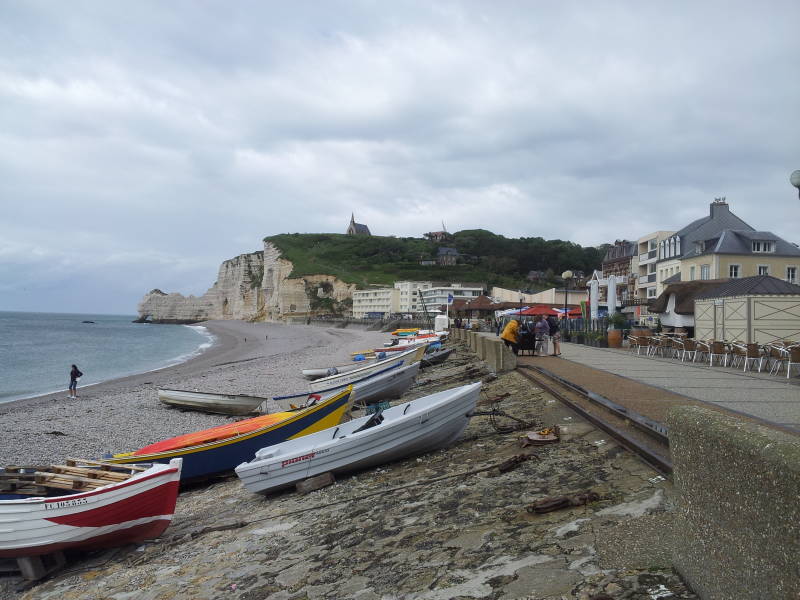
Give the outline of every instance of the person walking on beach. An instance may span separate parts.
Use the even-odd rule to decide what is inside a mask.
[[[78,368],[75,364],[72,364],[70,373],[69,394],[69,398],[77,398],[77,381],[83,374]]]

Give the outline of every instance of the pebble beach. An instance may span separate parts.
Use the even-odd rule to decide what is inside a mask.
[[[66,457],[97,459],[108,453],[127,452],[169,437],[229,422],[236,418],[168,408],[157,400],[157,387],[224,393],[236,393],[267,397],[305,391],[309,382],[300,375],[303,368],[344,364],[351,360],[351,352],[380,346],[388,338],[386,333],[353,329],[328,329],[311,326],[235,321],[210,321],[202,323],[215,337],[215,343],[202,354],[186,362],[162,369],[79,388],[77,400],[68,398],[66,391],[0,405],[0,420],[3,424],[3,442],[0,448],[0,465],[25,465],[59,462]]]

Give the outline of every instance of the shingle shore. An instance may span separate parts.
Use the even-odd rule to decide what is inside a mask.
[[[217,338],[215,345],[200,356],[183,364],[79,389],[79,399],[68,399],[66,392],[0,405],[0,421],[4,433],[0,450],[0,466],[60,462],[64,457],[101,458],[105,453],[130,451],[162,439],[228,422],[234,418],[169,408],[158,402],[157,387],[228,393],[238,393],[268,397],[307,389],[308,381],[299,373],[302,368],[343,364],[350,360],[350,352],[380,345],[387,339],[387,334],[353,329],[325,329],[311,326],[250,323],[239,321],[214,321],[204,323]]]
[[[671,485],[632,455],[513,371],[485,384],[486,398],[508,393],[500,408],[536,425],[561,424],[563,438],[558,444],[529,450],[531,457],[506,473],[492,467],[521,452],[518,433],[497,433],[487,417],[474,417],[462,438],[450,448],[337,479],[336,485],[302,496],[291,491],[265,497],[250,493],[234,478],[193,488],[181,494],[172,525],[159,540],[88,556],[18,598],[22,600],[178,599],[209,600],[226,597],[250,600],[356,599],[360,600],[480,598],[493,599],[529,598],[544,600],[607,598],[634,599],[695,598],[671,571],[668,540],[672,516]],[[424,372],[408,398],[469,382],[451,375],[479,363],[473,354],[462,349],[441,366]],[[540,515],[528,513],[525,507],[543,497],[589,491],[600,493],[600,502]]]

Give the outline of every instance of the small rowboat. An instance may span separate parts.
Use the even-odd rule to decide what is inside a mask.
[[[225,394],[180,390],[164,389],[158,388],[158,397],[161,402],[171,406],[211,413],[241,416],[255,412],[261,405],[268,406],[269,398],[235,394]]]
[[[15,558],[41,555],[74,548],[95,549],[119,546],[158,537],[170,524],[175,508],[183,460],[176,458],[166,464],[155,464],[147,468],[136,468],[133,473],[105,470],[101,468],[57,467],[57,473],[36,473],[36,483],[53,488],[82,487],[86,489],[62,491],[60,495],[30,497],[0,500],[0,558]],[[105,463],[97,461],[84,461],[96,467]]]
[[[420,369],[420,362],[416,362],[410,365],[395,365],[373,374],[368,375],[361,379],[349,383],[353,388],[353,393],[360,405],[377,402],[383,400],[398,398],[409,389]],[[278,403],[295,402],[306,397],[308,393],[301,393],[296,395],[273,397]],[[319,391],[318,394],[327,394],[334,393],[345,388],[338,387]]]
[[[375,362],[352,371],[345,373],[333,374],[329,376],[315,380],[309,384],[309,388],[315,392],[322,390],[330,389],[353,382],[358,381],[370,375],[396,366],[407,365],[421,360],[426,350],[426,346],[420,346],[416,348],[407,349],[403,352],[394,354],[387,359]]]
[[[421,361],[423,367],[431,366],[442,362],[447,359],[454,350],[453,348],[442,348],[426,353],[423,357]]]
[[[253,460],[240,464],[235,470],[245,487],[252,492],[269,492],[284,488],[304,479],[326,472],[339,473],[353,471],[446,447],[457,439],[466,427],[479,395],[481,383],[474,383],[434,394],[392,407],[376,414],[351,421],[299,439],[260,449]]]
[[[374,365],[379,362],[396,359],[398,357],[384,352],[373,353],[371,350],[367,352],[373,355],[369,357],[365,357],[365,359],[345,365],[321,368],[304,369],[302,372],[303,376],[311,380],[316,380],[325,377],[348,373],[365,367]],[[415,348],[404,348],[404,350],[409,351]]]
[[[348,386],[329,393],[309,395],[294,398],[299,402],[306,401],[306,405],[297,410],[266,415],[180,436],[152,444],[135,452],[117,454],[106,461],[118,464],[149,462],[169,462],[172,458],[183,457],[182,481],[206,477],[231,470],[243,460],[251,456],[259,448],[318,431],[337,424],[349,413],[353,401],[352,388]]]

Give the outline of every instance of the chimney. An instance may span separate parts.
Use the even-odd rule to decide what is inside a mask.
[[[716,217],[720,215],[724,212],[730,212],[729,207],[726,201],[726,197],[719,197],[714,199],[710,206],[710,215],[711,219],[715,219]]]

